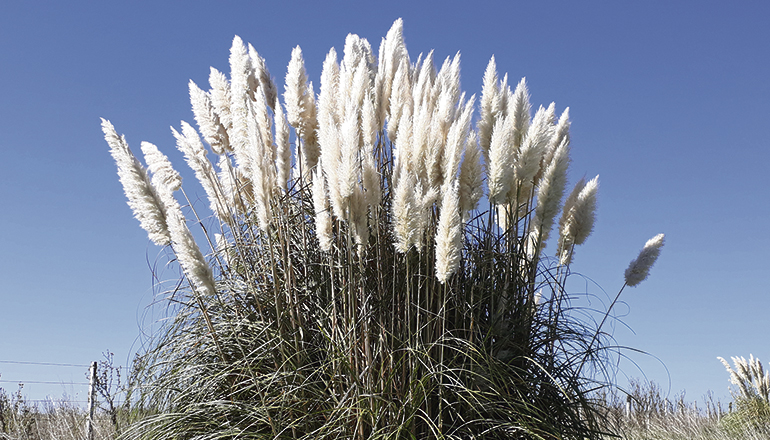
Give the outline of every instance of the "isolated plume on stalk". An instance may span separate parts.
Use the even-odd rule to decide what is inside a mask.
[[[660,255],[660,250],[664,244],[665,238],[664,234],[659,234],[646,242],[636,259],[631,262],[625,272],[625,281],[628,286],[636,286],[648,277],[650,269]]]

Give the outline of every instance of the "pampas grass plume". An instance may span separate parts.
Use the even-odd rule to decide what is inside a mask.
[[[446,191],[443,197],[436,238],[436,276],[439,282],[445,283],[448,279],[459,267],[462,248],[463,233],[462,226],[462,222],[459,205],[458,182],[455,180],[449,191]]]
[[[664,234],[659,234],[646,242],[636,259],[631,262],[625,272],[625,281],[628,286],[636,286],[648,277],[649,271],[659,256],[661,248],[664,244],[665,238]]]
[[[128,204],[141,226],[148,234],[151,241],[158,245],[163,246],[170,244],[171,240],[167,222],[167,216],[162,202],[146,170],[131,152],[123,136],[119,136],[109,121],[102,119],[102,128],[112,156],[117,164],[119,178],[128,199]]]
[[[501,118],[496,121],[492,132],[491,145],[489,153],[488,174],[489,202],[492,204],[498,205],[507,202],[506,197],[513,183],[513,131],[509,122],[508,118]]]
[[[332,230],[332,222],[329,210],[330,206],[325,181],[322,170],[322,160],[312,173],[313,181],[312,193],[313,197],[313,203],[315,214],[316,232],[319,242],[320,248],[326,252],[330,251],[333,239]]]

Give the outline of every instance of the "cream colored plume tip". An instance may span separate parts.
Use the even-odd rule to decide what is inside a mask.
[[[625,272],[625,278],[627,286],[636,286],[648,277],[650,269],[654,264],[660,254],[660,250],[664,244],[665,240],[664,234],[659,234],[648,240],[636,259],[631,262]]]

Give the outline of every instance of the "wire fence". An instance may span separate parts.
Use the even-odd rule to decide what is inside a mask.
[[[0,375],[0,389],[2,389],[4,384],[24,386],[27,385],[56,385],[86,387],[90,385],[88,381],[60,380],[26,380],[6,379]],[[92,366],[89,364],[82,364],[68,363],[9,360],[0,360],[0,367],[4,365],[27,366],[61,368],[82,368],[86,374]],[[32,399],[24,397],[24,401],[30,403],[67,403],[86,404],[90,402],[86,399],[78,399],[73,396],[69,396],[61,399],[47,397],[43,399],[39,398]],[[115,370],[127,370],[127,367],[109,365],[108,368]],[[115,404],[121,403],[116,400]],[[0,373],[2,373],[2,368],[0,368]]]
[[[19,380],[0,378],[0,388],[2,384],[35,385],[67,385],[88,386],[89,382],[63,381],[39,380]],[[91,366],[87,364],[59,363],[55,362],[39,362],[29,361],[7,360],[0,360],[0,365],[4,364],[9,365],[37,366],[54,367],[70,367],[87,369]],[[43,403],[52,401],[52,399],[25,399],[26,402]],[[68,402],[77,403],[87,403],[87,400],[74,400],[68,399]]]

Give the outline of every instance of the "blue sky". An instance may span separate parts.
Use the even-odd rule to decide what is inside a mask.
[[[140,346],[140,328],[154,319],[145,313],[153,297],[151,268],[164,252],[150,243],[127,207],[98,119],[109,118],[136,151],[141,141],[153,142],[184,170],[168,126],[193,120],[186,91],[189,78],[205,88],[210,65],[228,72],[228,51],[234,34],[253,44],[265,59],[272,74],[281,84],[293,46],[301,45],[310,77],[317,85],[323,57],[333,45],[340,51],[347,33],[357,33],[377,47],[394,20],[403,16],[406,43],[412,57],[435,48],[437,60],[462,52],[462,89],[479,95],[483,70],[494,53],[500,73],[508,72],[513,82],[526,76],[534,105],[556,103],[558,112],[569,105],[572,122],[571,181],[600,174],[598,219],[593,236],[578,250],[573,268],[593,280],[588,289],[603,299],[620,289],[624,269],[647,239],[662,231],[668,236],[664,251],[647,282],[625,291],[617,311],[624,315],[615,335],[618,344],[649,352],[650,357],[627,353],[643,370],[624,359],[618,381],[644,374],[675,394],[686,389],[688,398],[700,399],[708,389],[727,399],[728,376],[715,356],[753,355],[770,362],[766,333],[770,296],[766,286],[770,179],[767,127],[770,117],[769,7],[763,2],[635,2],[466,2],[454,1],[326,2],[186,1],[23,2],[5,1],[0,16],[0,141],[0,251],[0,360],[87,364],[109,348],[123,366]],[[84,368],[34,367],[0,363],[0,380],[84,382]],[[65,391],[82,399],[86,390],[78,386],[27,384],[24,389],[30,398],[57,397]],[[164,277],[175,278],[176,268],[157,268]],[[0,382],[7,391],[15,385]]]

